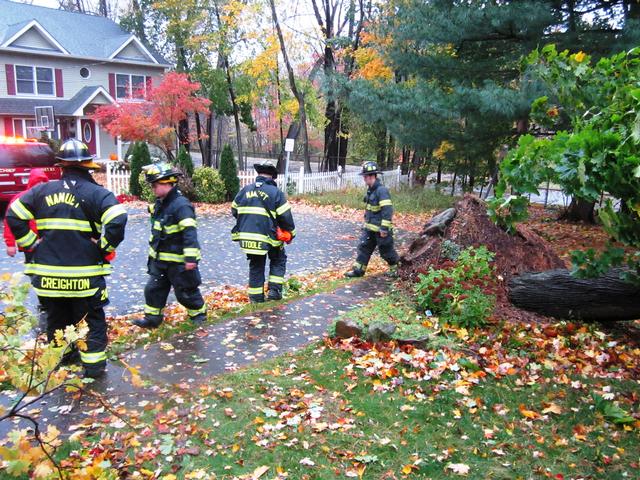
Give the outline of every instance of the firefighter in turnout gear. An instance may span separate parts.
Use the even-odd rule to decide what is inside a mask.
[[[285,195],[276,185],[277,169],[271,162],[253,165],[258,174],[255,183],[244,187],[237,195],[232,204],[232,215],[238,220],[232,231],[232,240],[238,242],[242,251],[246,254],[249,261],[249,298],[252,303],[260,303],[265,301],[264,289],[266,258],[270,260],[268,283],[268,300],[281,300],[287,259],[284,244],[292,241],[296,234],[295,227],[290,205],[287,201]]]
[[[363,276],[371,256],[377,246],[381,256],[390,266],[390,274],[395,274],[399,257],[394,246],[392,221],[393,209],[389,191],[376,176],[380,173],[376,162],[364,162],[361,173],[368,188],[364,198],[365,206],[364,220],[365,221],[357,251],[357,258],[353,269],[345,274],[346,277],[359,277]]]
[[[95,183],[89,171],[101,167],[95,163],[86,145],[73,138],[62,145],[56,158],[63,170],[61,179],[37,185],[13,202],[7,214],[7,221],[16,238],[17,245],[26,250],[33,250],[32,261],[26,264],[25,273],[31,276],[33,287],[46,314],[48,341],[55,342],[55,332],[84,319],[89,329],[85,350],[79,352],[86,376],[97,377],[104,373],[106,365],[107,325],[103,306],[109,303],[105,278],[111,271],[110,261],[114,258],[116,248],[124,238],[127,214],[111,192]],[[71,361],[79,355],[76,349],[61,352],[63,361]],[[30,229],[29,222],[35,220],[38,236]]]
[[[201,281],[198,265],[201,255],[197,235],[197,225],[195,211],[188,199],[182,195],[177,186],[179,173],[165,162],[144,167],[146,181],[150,183],[157,199],[154,205],[150,205],[149,209],[151,216],[151,234],[149,242],[148,272],[149,279],[145,289],[145,298],[144,319],[132,321],[137,326],[144,328],[157,328],[163,321],[162,311],[166,304],[168,296],[172,286],[179,303],[186,307],[190,320],[200,326],[206,319],[206,305],[199,289]]]

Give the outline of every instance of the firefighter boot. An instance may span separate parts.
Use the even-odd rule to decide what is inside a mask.
[[[199,327],[203,325],[207,318],[206,313],[200,313],[190,318],[191,321],[194,325]]]
[[[354,266],[353,269],[345,273],[344,276],[348,278],[356,278],[363,277],[365,273],[365,271],[361,268],[357,266]]]
[[[145,314],[144,319],[136,319],[131,322],[138,327],[149,329],[153,329],[159,327],[163,320],[163,315],[155,315]]]

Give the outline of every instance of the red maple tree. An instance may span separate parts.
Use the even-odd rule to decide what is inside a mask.
[[[189,114],[209,113],[210,99],[196,96],[201,84],[195,82],[191,82],[186,74],[171,72],[165,75],[161,83],[156,87],[147,85],[143,101],[132,97],[117,103],[98,107],[91,117],[99,123],[114,137],[120,136],[129,141],[145,141],[162,149],[169,158],[173,157],[172,151],[176,148],[177,138],[177,127],[180,122],[187,119]],[[191,133],[189,141],[194,141],[198,139],[197,135]]]

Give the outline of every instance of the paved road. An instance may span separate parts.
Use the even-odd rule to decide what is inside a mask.
[[[299,273],[307,271],[317,271],[348,259],[354,258],[357,238],[360,226],[359,217],[353,221],[340,221],[321,215],[307,215],[296,215],[298,237],[288,248],[288,273]],[[146,280],[147,241],[149,234],[148,216],[141,211],[131,211],[125,239],[118,251],[118,255],[114,265],[114,272],[109,281],[111,304],[108,308],[109,314],[123,314],[141,310],[143,305],[143,291]],[[231,242],[229,233],[234,220],[228,215],[210,215],[199,218],[199,239],[201,243],[203,255],[201,270],[205,291],[221,285],[245,285],[247,280],[248,264],[235,242]],[[23,267],[21,261],[8,257],[2,248],[0,255],[0,273],[21,271]]]

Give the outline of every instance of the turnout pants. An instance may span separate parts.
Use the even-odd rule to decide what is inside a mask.
[[[169,293],[172,287],[179,303],[185,307],[190,318],[207,312],[204,300],[198,287],[201,283],[201,278],[198,268],[186,271],[184,263],[167,262],[149,259],[148,266],[149,279],[145,288],[145,317],[150,318],[160,324],[163,318],[162,311],[166,304]]]
[[[103,277],[92,279],[93,288],[97,283],[99,287],[97,293],[91,297],[75,298],[53,297],[39,296],[39,301],[45,313],[47,324],[46,329],[49,342],[54,341],[56,330],[63,330],[70,325],[75,325],[84,319],[88,325],[89,331],[87,338],[87,351],[80,351],[80,358],[86,371],[90,373],[100,373],[106,367],[106,348],[108,343],[107,330],[104,308],[108,303],[106,283]]]
[[[375,232],[365,229],[363,229],[357,250],[356,268],[365,270],[376,247],[378,247],[380,255],[389,265],[396,265],[399,261],[399,257],[395,249],[394,244],[393,233],[391,232],[384,238],[380,236],[379,232]]]
[[[263,302],[265,299],[264,290],[266,261],[268,256],[269,260],[268,299],[278,300],[282,298],[282,291],[286,269],[286,263],[287,257],[283,246],[281,247],[273,247],[269,249],[266,255],[260,255],[248,254],[249,266],[249,287],[248,291],[250,300],[254,302]]]

